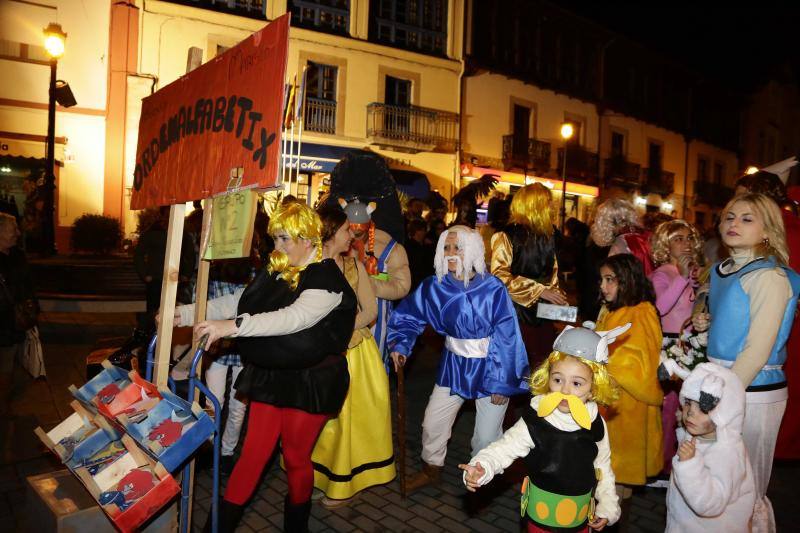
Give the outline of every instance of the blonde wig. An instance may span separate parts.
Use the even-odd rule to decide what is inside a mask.
[[[593,377],[591,395],[591,400],[601,405],[609,405],[617,400],[619,396],[619,389],[608,372],[606,365],[557,351],[553,351],[532,375],[529,381],[531,393],[535,395],[546,394],[550,392],[549,382],[551,369],[558,362],[571,358],[585,365],[591,370]]]
[[[594,222],[591,227],[591,236],[593,240],[598,246],[603,247],[610,246],[623,228],[639,225],[639,218],[635,208],[630,202],[617,198],[607,200],[600,205],[597,209]]]
[[[782,215],[780,209],[773,199],[763,194],[753,193],[746,193],[733,197],[722,211],[720,225],[724,220],[727,212],[732,208],[734,204],[742,202],[748,204],[752,209],[755,215],[759,217],[764,226],[764,230],[767,236],[766,242],[759,243],[754,250],[756,256],[774,256],[781,265],[788,265],[789,259],[789,252]]]
[[[448,235],[453,232],[457,233],[457,243],[459,250],[463,252],[463,259],[460,265],[460,270],[457,274],[463,276],[464,286],[468,286],[472,271],[479,275],[483,275],[486,271],[484,242],[479,232],[465,226],[455,225],[442,232],[437,243],[434,261],[435,272],[439,283],[449,272],[444,250],[445,242]]]
[[[522,188],[514,193],[510,206],[510,223],[515,223],[532,228],[536,234],[549,236],[553,235],[552,193],[549,189],[540,183],[533,183]]]
[[[663,222],[657,226],[651,237],[651,256],[656,267],[670,262],[670,240],[675,236],[677,232],[684,229],[688,231],[688,236],[693,242],[692,248],[694,261],[699,265],[704,264],[703,243],[702,238],[697,230],[694,226],[682,219],[677,219]]]
[[[322,223],[317,213],[305,204],[296,202],[286,202],[277,207],[272,216],[268,228],[269,233],[274,239],[281,231],[285,232],[294,240],[304,239],[311,241],[316,251],[314,262],[319,262],[322,258]],[[294,266],[289,264],[289,258],[285,253],[275,250],[270,255],[268,269],[269,273],[281,273],[284,280],[288,282],[292,290],[297,289],[300,273],[305,269],[307,265]]]

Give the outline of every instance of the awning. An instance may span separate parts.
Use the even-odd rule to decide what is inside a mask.
[[[296,141],[285,147],[286,154],[285,163],[286,168],[297,168],[298,159],[301,172],[317,172],[330,173],[342,157],[347,153],[354,150],[359,150],[359,148],[317,144],[303,142],[300,148],[301,155],[297,156],[298,144]]]
[[[426,175],[422,172],[396,169],[389,169],[394,178],[398,189],[411,198],[415,198],[423,200],[427,199],[430,193],[430,184]]]
[[[561,180],[559,180],[532,175],[528,175],[491,168],[474,166],[467,169],[467,174],[462,168],[462,179],[471,180],[476,179],[485,174],[493,174],[499,176],[500,183],[516,186],[522,186],[534,183],[541,183],[550,189],[560,193],[562,186]],[[599,196],[599,189],[598,187],[567,181],[566,186],[566,193],[575,195],[595,198]]]

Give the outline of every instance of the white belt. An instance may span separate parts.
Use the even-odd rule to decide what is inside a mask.
[[[450,351],[460,356],[468,358],[485,358],[487,355],[490,341],[490,337],[475,339],[460,339],[447,336],[445,339],[445,347]]]
[[[712,357],[707,357],[709,361],[719,365],[727,368],[731,368],[735,361],[725,360]],[[779,364],[777,365],[765,365],[759,370],[782,370],[784,365]]]

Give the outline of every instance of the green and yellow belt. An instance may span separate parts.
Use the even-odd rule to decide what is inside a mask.
[[[591,490],[584,495],[566,496],[550,492],[537,487],[527,476],[522,484],[521,515],[526,516],[535,522],[545,526],[559,528],[571,528],[580,526],[585,523],[590,511],[592,496]]]

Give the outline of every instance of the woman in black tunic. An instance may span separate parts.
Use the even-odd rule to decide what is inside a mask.
[[[284,503],[284,531],[307,532],[313,483],[312,450],[324,422],[339,411],[348,389],[349,377],[345,355],[353,329],[357,306],[355,294],[333,260],[321,260],[321,223],[316,213],[303,204],[291,203],[280,207],[270,220],[269,231],[276,243],[268,268],[260,272],[245,290],[207,302],[209,319],[194,325],[195,336],[209,335],[207,346],[222,337],[236,337],[244,365],[236,384],[237,390],[251,400],[247,431],[241,455],[230,477],[221,506],[220,531],[233,531],[243,512],[279,439],[287,472],[289,493]],[[176,312],[177,325],[190,325],[194,312],[193,306],[180,306]]]

